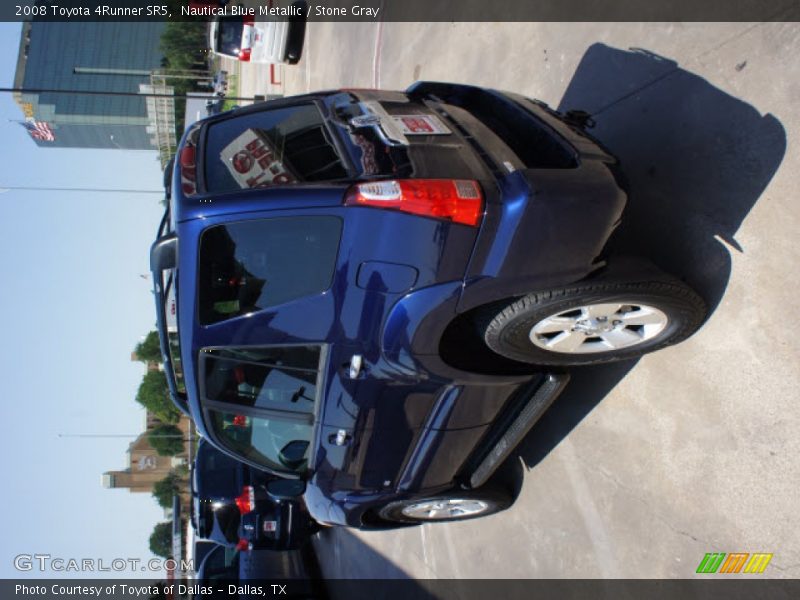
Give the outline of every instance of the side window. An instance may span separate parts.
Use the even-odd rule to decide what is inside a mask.
[[[312,413],[317,392],[316,387],[320,350],[315,346],[289,346],[276,348],[231,348],[206,350],[204,358],[205,395],[208,400],[252,407],[293,412]]]
[[[265,418],[212,409],[208,411],[212,430],[222,444],[235,453],[270,469],[287,472],[302,473],[306,470],[313,425],[308,422],[277,418]]]
[[[317,380],[322,351],[319,346],[297,345],[291,346],[260,348],[241,347],[204,350],[201,355],[201,364],[204,401],[211,403],[207,412],[210,428],[219,442],[237,455],[273,470],[299,474],[305,473],[313,430],[313,415],[317,394]]]
[[[203,233],[200,241],[198,282],[199,296],[199,319],[201,324],[207,325],[281,304],[302,297],[321,293],[330,287],[334,272],[342,226],[339,218],[325,216],[250,220],[212,227]]]

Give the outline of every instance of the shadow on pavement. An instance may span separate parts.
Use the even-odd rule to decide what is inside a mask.
[[[424,600],[433,600],[436,596],[426,589],[422,582],[415,581],[405,571],[344,527],[336,527],[322,530],[313,540],[313,545],[329,597],[333,600],[360,598],[382,598],[388,600],[412,598]]]
[[[676,62],[639,49],[624,51],[596,43],[586,51],[561,101],[559,111],[582,110],[591,114],[596,125],[590,132],[619,158],[628,184],[629,199],[623,222],[610,243],[613,253],[646,256],[666,271],[688,282],[706,299],[711,316],[725,292],[731,271],[730,247],[739,252],[747,251],[735,239],[737,230],[778,169],[786,150],[786,135],[782,125],[772,114],[762,115],[750,105],[727,94],[700,77],[679,67]],[[520,445],[518,452],[529,467],[538,463],[595,407],[636,364],[637,360],[574,369],[567,389]]]
[[[732,266],[727,246],[738,252],[747,251],[734,239],[738,228],[780,166],[786,149],[786,134],[780,122],[771,114],[761,115],[754,107],[720,90],[702,78],[679,67],[676,62],[639,49],[624,51],[596,43],[587,50],[558,108],[562,111],[580,109],[591,113],[597,125],[591,132],[619,158],[630,188],[628,206],[612,246],[615,251],[647,256],[662,268],[688,281],[705,299],[713,312],[725,291]]]

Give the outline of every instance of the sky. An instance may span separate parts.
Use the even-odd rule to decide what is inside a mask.
[[[2,470],[3,535],[0,544],[0,578],[27,576],[14,570],[14,557],[20,554],[48,554],[54,557],[103,559],[107,565],[113,558],[152,558],[147,541],[155,523],[164,520],[163,511],[149,494],[132,494],[122,489],[103,489],[101,481],[103,471],[126,469],[126,448],[144,426],[144,411],[134,400],[145,366],[129,359],[134,346],[154,326],[155,314],[149,281],[139,276],[149,272],[149,250],[163,211],[158,194],[7,190],[5,186],[160,190],[162,176],[156,151],[145,151],[39,148],[17,122],[24,117],[9,93],[0,93],[0,316],[4,342],[0,348],[0,447]],[[3,87],[12,87],[21,27],[20,23],[0,23],[0,78]],[[58,437],[65,434],[128,434],[132,437],[98,438]],[[49,577],[71,576],[67,573],[50,573]]]

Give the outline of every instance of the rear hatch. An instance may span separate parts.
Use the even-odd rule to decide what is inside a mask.
[[[413,100],[403,92],[371,90],[350,90],[329,95],[323,100],[360,178],[368,179],[376,177],[476,179],[483,182],[491,182],[491,176],[467,141],[432,108],[420,101]]]

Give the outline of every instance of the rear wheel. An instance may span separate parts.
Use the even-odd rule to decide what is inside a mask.
[[[383,520],[406,523],[442,522],[466,520],[496,513],[509,507],[513,501],[510,494],[502,490],[493,489],[466,490],[462,491],[456,490],[443,494],[409,500],[398,501],[389,504],[379,511],[379,515]]]
[[[688,285],[660,272],[656,277],[651,276],[590,282],[528,295],[497,312],[485,328],[484,340],[491,349],[501,355],[514,360],[543,365],[575,365],[631,359],[681,341],[698,329],[706,313],[705,303]]]

